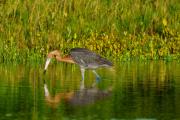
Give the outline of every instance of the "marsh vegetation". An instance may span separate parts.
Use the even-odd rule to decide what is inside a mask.
[[[179,0],[148,0],[144,1],[140,0],[119,0],[115,1],[111,0],[60,0],[27,0],[29,1],[21,0],[0,0],[0,46],[1,62],[8,62],[15,61],[20,62],[35,61],[39,61],[43,60],[48,52],[55,49],[59,49],[66,53],[68,52],[70,48],[77,47],[85,47],[97,52],[112,59],[128,60],[133,59],[147,60],[148,59],[178,59],[180,55],[180,4]]]

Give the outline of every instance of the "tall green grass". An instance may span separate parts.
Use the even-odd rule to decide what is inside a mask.
[[[17,61],[22,62],[43,60],[49,51],[55,49],[60,49],[65,53],[69,51],[70,48],[75,47],[85,47],[100,53],[107,57],[118,58],[124,60],[132,58],[145,59],[153,59],[170,58],[175,59],[179,58],[180,54],[180,4],[179,0],[145,0],[147,1],[139,0],[80,0],[13,0],[2,0],[0,3],[0,52],[2,56],[0,62],[11,61]]]

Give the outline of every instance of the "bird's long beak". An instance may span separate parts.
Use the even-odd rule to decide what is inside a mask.
[[[51,58],[47,58],[45,65],[44,72],[45,74],[47,67],[48,69],[48,66],[51,60]]]

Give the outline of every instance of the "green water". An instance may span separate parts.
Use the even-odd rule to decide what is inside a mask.
[[[97,72],[101,76],[101,80],[97,84],[94,74],[90,71],[86,71],[85,76],[84,90],[82,87],[81,76],[79,67],[75,65],[62,63],[54,64],[50,65],[46,74],[43,74],[43,63],[39,65],[12,65],[14,64],[9,65],[1,64],[0,67],[0,120],[50,120],[67,120],[71,119],[76,120],[146,120],[176,120],[180,119],[180,63],[175,61],[171,62],[158,61],[154,62],[151,61],[147,62],[120,62],[115,63],[115,67],[111,69],[98,69]]]

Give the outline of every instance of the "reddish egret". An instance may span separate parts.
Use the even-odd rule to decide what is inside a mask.
[[[58,61],[66,62],[71,63],[75,63],[79,65],[80,67],[82,78],[83,82],[84,80],[84,75],[85,69],[92,69],[93,72],[96,76],[96,80],[99,80],[100,78],[100,76],[96,73],[95,69],[101,67],[110,67],[114,65],[111,62],[97,54],[96,53],[89,50],[85,48],[74,48],[70,50],[70,54],[68,56],[62,57],[61,56],[61,52],[57,50],[53,51],[48,54],[47,59],[45,65],[44,71],[46,71],[47,68],[49,64],[51,59],[54,58]]]

